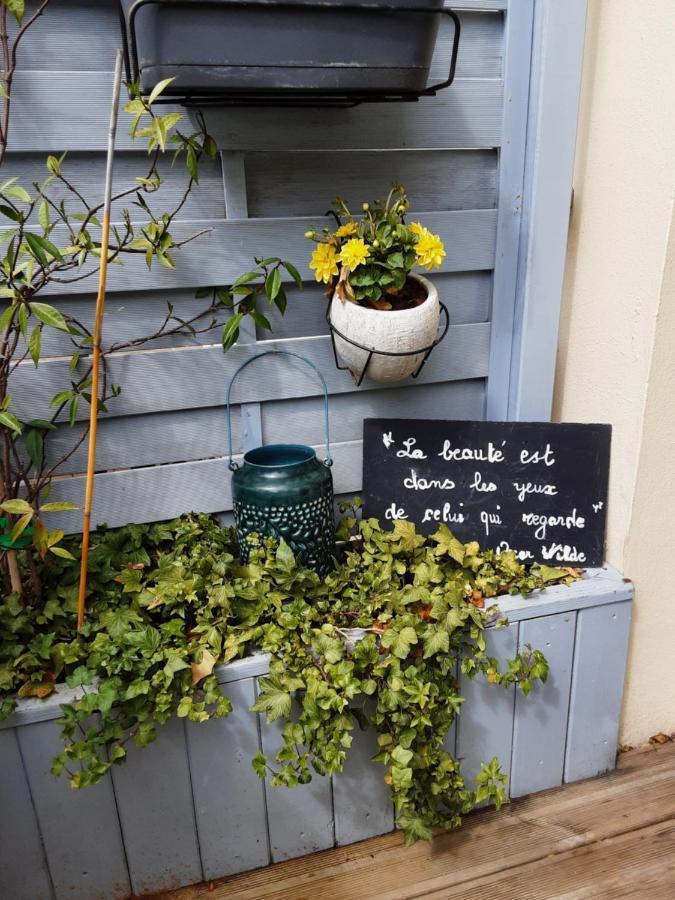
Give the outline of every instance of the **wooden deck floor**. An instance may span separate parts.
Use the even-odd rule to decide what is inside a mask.
[[[398,833],[320,853],[214,883],[195,886],[165,896],[177,900],[353,900],[410,900],[414,898],[480,900],[601,900],[605,898],[643,898],[647,900],[675,900],[675,743],[622,754],[618,770],[605,776],[517,800],[499,813],[484,810],[467,818],[461,830],[405,850]]]

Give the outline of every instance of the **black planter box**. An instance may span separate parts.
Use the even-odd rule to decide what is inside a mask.
[[[367,7],[354,9],[354,0],[331,0],[331,7],[308,6],[299,0],[281,3],[201,2],[160,2],[144,0],[120,0],[132,58],[136,58],[142,93],[148,93],[158,81],[171,77],[176,79],[165,93],[186,96],[260,92],[305,93],[417,93],[425,90],[441,15],[421,10],[443,8],[443,0],[372,0]],[[135,6],[133,32],[130,26],[130,14]],[[409,9],[396,11],[395,6]]]

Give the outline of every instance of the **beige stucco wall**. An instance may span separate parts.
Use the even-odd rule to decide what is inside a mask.
[[[675,731],[675,597],[665,575],[675,539],[675,357],[675,7],[672,0],[590,0],[575,178],[575,191],[563,302],[553,418],[560,420],[610,422],[614,425],[608,530],[608,560],[636,581],[636,598],[622,730],[624,742],[638,743],[658,731]]]

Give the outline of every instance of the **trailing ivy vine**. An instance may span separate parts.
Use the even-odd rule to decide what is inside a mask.
[[[391,789],[398,822],[408,842],[431,837],[433,827],[456,828],[463,814],[482,801],[504,802],[506,780],[496,759],[484,763],[474,788],[464,784],[459,763],[444,746],[445,735],[460,711],[459,672],[472,677],[481,672],[496,687],[514,684],[526,694],[536,680],[546,680],[548,666],[541,652],[529,647],[507,662],[489,657],[484,629],[507,624],[493,601],[499,594],[529,592],[578,577],[575,571],[536,566],[526,570],[511,553],[481,552],[477,543],[462,544],[443,526],[429,539],[417,534],[411,522],[399,521],[386,531],[373,519],[359,521],[351,509],[338,528],[346,548],[333,572],[323,579],[298,564],[287,544],[255,540],[248,565],[240,565],[233,531],[204,515],[185,516],[171,523],[101,530],[92,536],[89,614],[80,638],[73,628],[78,564],[66,558],[54,559],[41,608],[25,606],[12,594],[0,604],[0,695],[2,716],[10,715],[18,696],[48,696],[62,680],[77,692],[62,708],[64,748],[54,762],[53,773],[66,772],[75,788],[98,782],[113,764],[124,763],[130,742],[143,747],[155,738],[157,728],[175,714],[197,722],[228,714],[232,706],[219,689],[213,667],[260,650],[271,653],[270,674],[260,679],[256,709],[270,721],[283,720],[283,746],[272,760],[258,753],[252,765],[274,785],[292,786],[342,770],[356,728],[376,728],[384,779]],[[63,541],[77,558],[77,538]],[[354,642],[352,628],[364,629]]]

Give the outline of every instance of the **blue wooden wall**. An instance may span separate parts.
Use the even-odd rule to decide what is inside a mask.
[[[177,272],[156,268],[149,274],[141,258],[111,271],[104,337],[110,340],[143,335],[159,326],[169,300],[181,316],[201,308],[194,289],[230,280],[250,266],[253,255],[281,255],[295,262],[309,281],[303,290],[291,290],[286,318],[274,317],[274,334],[245,331],[237,347],[224,356],[218,344],[182,338],[119,355],[111,360],[112,378],[124,388],[100,423],[94,521],[113,524],[164,519],[192,509],[224,513],[231,505],[223,403],[228,379],[242,360],[262,347],[285,347],[308,356],[325,374],[331,395],[336,493],[360,491],[362,419],[366,416],[422,416],[454,418],[507,418],[523,203],[535,0],[461,0],[462,39],[456,81],[450,90],[415,104],[367,105],[348,110],[248,109],[208,111],[207,125],[219,144],[219,157],[204,168],[202,180],[174,232],[186,236],[207,227],[208,233],[177,254]],[[322,216],[336,192],[357,203],[386,193],[392,179],[407,185],[414,213],[445,240],[447,252],[441,273],[433,276],[450,313],[451,328],[418,380],[392,386],[369,383],[355,389],[349,374],[335,370],[325,324],[322,289],[311,281],[304,230],[324,224]],[[119,34],[114,0],[58,0],[25,39],[4,177],[19,175],[28,181],[41,171],[46,153],[66,150],[73,179],[88,197],[100,198],[112,65]],[[318,385],[298,362],[281,357],[247,368],[235,397],[246,409],[246,430],[239,409],[235,419],[235,448],[240,452],[258,439],[322,443]],[[18,416],[43,417],[53,392],[68,383],[68,343],[61,334],[45,335],[48,358],[37,371],[28,361],[13,378],[12,392]],[[128,185],[144,166],[144,151],[130,140],[122,114],[116,170],[116,187]],[[51,496],[82,503],[86,448],[82,446],[68,461]],[[94,318],[94,284],[85,279],[57,298],[62,308],[88,323]],[[52,440],[52,454],[59,454],[73,442],[74,432],[65,426]],[[439,42],[434,69],[439,75],[448,52],[449,26]],[[178,193],[184,173],[166,168],[169,196]],[[67,530],[80,530],[81,512],[63,516]],[[75,434],[83,427],[88,411],[82,407]]]

